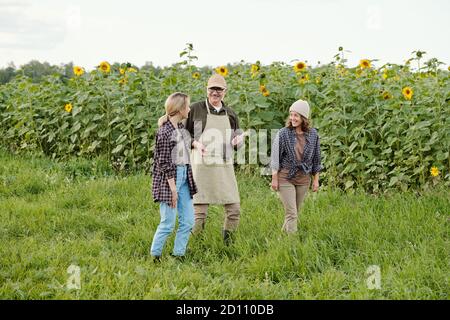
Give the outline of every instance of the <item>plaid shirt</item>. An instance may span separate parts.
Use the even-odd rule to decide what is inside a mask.
[[[295,146],[296,142],[295,129],[291,128],[281,128],[275,138],[272,146],[271,163],[272,170],[289,169],[288,179],[294,178],[298,171],[301,170],[306,174],[310,174],[314,175],[322,170],[320,150],[320,139],[316,128],[311,128],[309,132],[305,134],[305,139],[306,141],[303,153],[303,157],[301,160],[297,160],[295,154]]]
[[[155,202],[164,202],[170,205],[172,198],[172,193],[168,183],[168,179],[174,178],[176,182],[176,166],[174,156],[176,155],[177,137],[177,131],[170,121],[166,121],[158,130],[156,137],[156,144],[154,154],[154,161],[152,171],[153,178],[152,189],[152,194]],[[193,178],[192,170],[190,164],[188,164],[187,174],[188,182],[191,198],[197,193],[197,188]],[[190,138],[189,132],[185,130],[183,125],[179,122],[178,129],[185,144],[189,146],[186,150],[190,150]]]

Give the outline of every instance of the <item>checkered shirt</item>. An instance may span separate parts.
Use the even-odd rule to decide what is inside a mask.
[[[289,170],[288,179],[294,178],[298,171],[302,170],[304,174],[310,174],[314,175],[324,169],[321,164],[320,145],[320,138],[316,128],[311,128],[309,132],[305,134],[305,140],[306,140],[303,153],[303,157],[300,161],[296,159],[295,152],[296,137],[294,128],[286,128],[286,127],[279,130],[272,145],[271,162],[271,168],[274,170],[287,169]]]
[[[172,198],[172,194],[167,179],[174,178],[176,182],[176,165],[172,155],[176,154],[177,137],[176,130],[172,123],[170,121],[166,121],[158,130],[156,137],[156,143],[154,153],[154,161],[152,171],[153,178],[152,187],[152,194],[155,202],[164,202],[170,205]],[[187,163],[187,174],[188,182],[191,198],[197,193],[197,187],[194,181],[192,171],[191,165]],[[185,143],[189,144],[190,138],[189,131],[185,130],[183,125],[179,122],[178,128]],[[189,145],[187,150],[191,150]]]

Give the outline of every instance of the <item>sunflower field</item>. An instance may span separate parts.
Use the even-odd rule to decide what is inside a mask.
[[[376,65],[376,60],[362,59],[357,66],[348,66],[342,47],[330,63],[312,66],[306,61],[295,61],[291,63],[275,62],[269,65],[242,62],[215,67],[196,67],[191,44],[180,55],[182,61],[169,67],[159,68],[139,68],[128,63],[115,63],[101,62],[96,69],[87,72],[81,65],[73,68],[74,78],[67,79],[58,74],[52,75],[37,83],[24,76],[17,76],[10,82],[0,86],[0,145],[16,153],[23,151],[38,151],[54,159],[66,160],[71,157],[95,158],[99,156],[106,157],[113,168],[119,171],[149,169],[152,163],[152,153],[158,118],[164,113],[164,104],[166,97],[177,90],[190,94],[192,102],[205,99],[207,78],[214,72],[224,75],[229,87],[224,101],[238,113],[241,128],[260,130],[281,128],[287,118],[289,106],[297,99],[307,99],[312,107],[312,123],[320,132],[322,151],[322,161],[325,168],[321,176],[324,185],[350,190],[358,188],[375,193],[392,188],[402,190],[441,185],[450,186],[450,92],[449,71],[441,68],[441,62],[434,58],[426,61],[424,52],[418,51],[403,65],[394,64]]]

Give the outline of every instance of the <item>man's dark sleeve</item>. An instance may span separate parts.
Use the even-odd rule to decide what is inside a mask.
[[[188,132],[189,130],[190,136],[191,134],[191,139],[195,138],[194,137],[194,123],[193,116],[193,112],[192,108],[190,112],[189,112],[185,127]],[[192,142],[194,141],[192,140],[191,140]]]
[[[233,110],[233,121],[234,119],[233,133],[232,138],[233,138],[237,136],[242,134],[243,132],[244,131],[240,129],[239,120],[237,115]],[[241,148],[244,143],[242,143],[242,144],[234,146],[234,150],[236,151],[240,148]]]
[[[239,121],[237,114],[235,112],[234,116],[235,114],[235,126],[234,128],[235,132],[237,131],[238,134],[242,133],[241,132],[240,128]]]

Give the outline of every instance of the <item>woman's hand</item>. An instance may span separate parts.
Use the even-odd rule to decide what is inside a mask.
[[[192,144],[194,148],[198,150],[202,156],[206,155],[206,148],[203,144],[198,141],[194,141]]]
[[[176,190],[175,188],[175,190],[171,190],[172,194],[171,208],[176,208],[177,206],[178,194]]]
[[[177,206],[177,201],[178,197],[176,185],[175,178],[171,178],[167,180],[170,188],[172,197],[171,198],[171,202],[170,207],[172,208],[176,208]]]
[[[272,177],[271,187],[274,191],[278,191],[279,189],[278,175],[277,174],[273,174]]]
[[[317,192],[319,188],[319,182],[318,180],[314,180],[312,186],[312,190],[313,192]]]
[[[317,192],[319,188],[319,172],[317,173],[313,175],[312,174],[313,179],[312,186],[312,190],[313,192]]]

